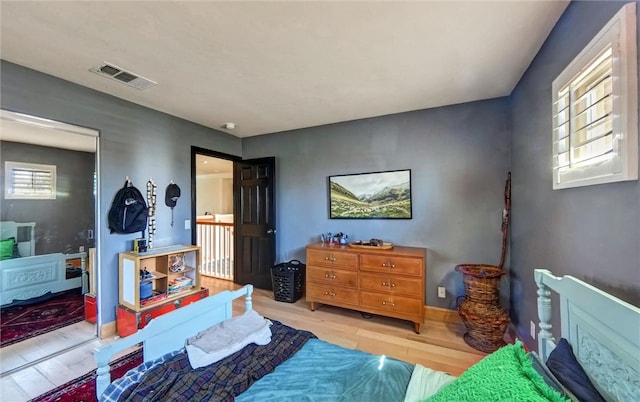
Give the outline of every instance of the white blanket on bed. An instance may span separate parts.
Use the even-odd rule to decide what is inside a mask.
[[[187,340],[186,349],[190,363],[193,369],[206,366],[216,362],[252,343],[260,345],[265,345],[269,343],[271,339],[271,332],[270,327],[272,323],[257,313],[253,310],[249,310],[242,315],[215,325],[201,332]]]

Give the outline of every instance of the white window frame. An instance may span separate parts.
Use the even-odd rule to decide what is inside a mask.
[[[29,163],[9,161],[5,161],[5,169],[4,173],[5,177],[5,189],[4,193],[5,199],[26,199],[37,200],[56,199],[56,183],[57,179],[56,174],[56,166],[52,165]],[[43,171],[48,172],[51,178],[47,192],[43,193],[29,192],[16,192],[13,180],[12,170]]]
[[[606,25],[552,83],[552,135],[553,189],[559,189],[638,179],[638,101],[636,25],[636,7],[634,2],[624,6]],[[612,109],[613,151],[606,160],[585,166],[569,166],[560,170],[557,165],[558,150],[555,135],[555,126],[556,104],[559,92],[573,81],[603,53],[610,45],[612,49]],[[569,129],[573,133],[573,126]]]

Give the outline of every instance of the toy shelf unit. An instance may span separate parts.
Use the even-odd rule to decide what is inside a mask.
[[[135,311],[146,310],[165,302],[180,298],[200,291],[200,247],[191,245],[174,245],[155,248],[145,252],[125,252],[119,253],[119,304]]]

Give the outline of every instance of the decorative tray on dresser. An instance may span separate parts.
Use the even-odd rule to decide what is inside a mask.
[[[403,319],[413,322],[415,332],[419,334],[424,318],[425,290],[426,248],[395,246],[391,248],[379,247],[356,247],[349,245],[310,244],[306,248],[306,299],[310,304],[311,310],[315,310],[317,303],[347,308],[369,313]]]
[[[379,245],[372,244],[367,242],[358,241],[356,242],[348,243],[348,246],[352,248],[370,249],[377,250],[386,250],[393,249],[394,245],[393,243],[384,242]]]

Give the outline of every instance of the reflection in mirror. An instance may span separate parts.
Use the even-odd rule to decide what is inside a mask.
[[[0,167],[2,171],[0,213],[0,300],[1,307],[0,329],[2,361],[1,374],[8,374],[96,338],[95,313],[95,279],[90,276],[95,267],[96,229],[98,131],[86,128],[8,111],[0,110]]]

